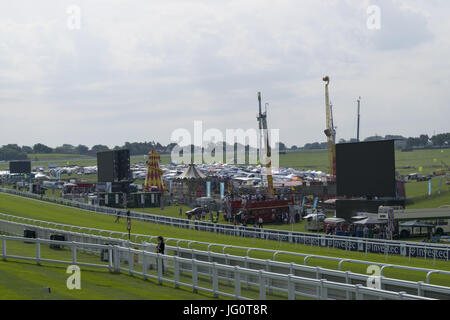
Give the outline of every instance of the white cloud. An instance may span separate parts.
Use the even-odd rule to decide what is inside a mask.
[[[265,102],[269,102],[269,127],[280,128],[281,139],[289,145],[326,140],[323,132],[325,121],[323,75],[328,74],[331,78],[330,90],[339,137],[355,137],[356,98],[363,95],[362,135],[383,134],[417,135],[448,130],[448,102],[450,42],[448,36],[450,25],[446,18],[450,4],[443,0],[404,1],[390,0],[302,1],[288,0],[276,1],[142,1],[117,1],[42,1],[32,5],[24,1],[0,5],[0,105],[2,110],[0,144],[13,143],[28,145],[40,142],[53,146],[70,143],[121,145],[126,141],[156,140],[168,144],[171,132],[178,127],[192,128],[194,120],[204,120],[204,127],[229,128],[256,128],[257,91],[262,91]],[[381,31],[368,30],[366,26],[366,7],[372,4],[379,5],[382,11]],[[68,30],[66,8],[73,3],[81,8],[81,30]],[[17,121],[24,125],[17,131]]]

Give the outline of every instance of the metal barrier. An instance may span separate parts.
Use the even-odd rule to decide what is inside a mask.
[[[248,256],[249,250],[246,257],[230,255],[179,247],[167,246],[167,250],[171,252],[175,256],[229,265],[239,266],[257,270],[261,269],[282,274],[291,274],[314,279],[331,278],[334,282],[367,285],[370,276],[348,272],[339,271],[328,269],[274,261],[252,258]],[[146,251],[155,249],[155,245],[147,242],[139,243],[132,243],[126,240],[96,235],[87,235],[74,232],[46,228],[13,222],[0,220],[0,231],[17,235],[21,235],[25,229],[36,231],[37,235],[44,238],[49,238],[51,234],[64,234],[69,242],[76,240],[86,243],[105,244],[115,244],[127,247],[139,248]],[[440,299],[450,299],[450,288],[428,284],[429,276],[430,272],[432,273],[443,272],[438,270],[434,270],[427,273],[427,284],[420,282],[415,282],[386,278],[380,272],[380,288],[392,291],[402,291],[412,294]],[[156,236],[146,236],[145,239],[151,241]],[[223,277],[219,276],[220,280],[229,281],[227,276]],[[127,261],[127,257],[120,256],[121,261]],[[386,264],[381,270],[385,267],[392,267]],[[252,281],[246,280],[248,285]]]
[[[187,242],[188,249],[193,244],[207,245],[209,251],[212,246],[222,247],[223,254],[227,248],[246,250],[248,256],[251,251],[269,252],[273,254],[273,260],[275,260],[278,254],[285,254],[287,255],[304,257],[304,264],[306,264],[308,259],[311,258],[335,261],[339,262],[338,266],[340,271],[343,263],[348,262],[366,265],[373,265],[384,266],[387,264],[361,260],[342,258],[324,256],[291,252],[288,251],[265,249],[244,247],[240,246],[226,245],[215,243],[208,243],[199,241],[182,239],[172,238],[167,241],[176,241],[178,246],[180,242]],[[36,224],[49,226],[52,225],[56,228],[58,225],[61,229],[68,228],[80,228],[86,230],[91,234],[95,232],[98,234],[104,233],[112,235],[113,234],[117,234],[122,238],[128,237],[128,233],[124,233],[85,227],[80,227],[56,223],[21,217],[0,213],[0,217],[6,218],[6,220],[18,220]],[[395,268],[413,271],[422,271],[427,272],[435,270],[435,269],[408,267],[389,264],[389,268]],[[131,235],[136,243],[138,238],[148,238],[148,235],[131,234]],[[440,271],[446,274],[450,274],[450,271]],[[156,236],[152,236],[153,239]]]
[[[450,246],[446,245],[389,240],[358,238],[330,235],[324,235],[294,232],[270,229],[260,229],[197,221],[183,219],[130,211],[131,217],[142,221],[168,225],[181,228],[189,228],[201,231],[205,231],[230,235],[280,241],[313,246],[341,249],[348,251],[356,251],[368,253],[376,253],[388,255],[395,255],[408,256],[410,261],[412,257],[421,257],[448,261],[450,256]],[[67,200],[60,198],[49,197],[5,188],[0,188],[1,192],[72,207],[97,213],[125,217],[127,211],[108,207],[96,206]]]
[[[316,259],[320,259],[338,262],[338,269],[341,270],[343,262],[347,262],[357,264],[368,265],[389,266],[389,268],[399,269],[413,271],[421,271],[426,272],[435,271],[439,271],[439,273],[450,275],[450,271],[445,271],[433,269],[409,267],[400,265],[387,264],[376,262],[353,259],[332,257],[300,253],[278,250],[256,248],[252,248],[240,246],[227,245],[215,243],[209,243],[198,241],[174,238],[170,238],[166,241],[176,241],[178,247],[180,242],[187,242],[188,249],[193,244],[207,245],[210,252],[212,246],[222,247],[222,253],[225,253],[226,249],[238,249],[246,251],[247,257],[253,251],[265,252],[273,254],[273,260],[276,260],[277,255],[281,254],[300,257],[304,257],[304,264],[306,265],[308,259],[312,258]],[[98,234],[105,233],[111,236],[115,234],[119,235],[122,239],[128,237],[128,234],[114,231],[103,230],[92,228],[80,227],[44,221],[4,214],[0,212],[0,218],[5,218],[8,220],[15,220],[24,221],[37,224],[41,226],[45,225],[49,226],[52,225],[56,228],[58,225],[61,229],[68,228],[78,228],[81,230],[86,230],[92,235],[94,231]],[[131,234],[131,235],[136,243],[140,237],[144,239],[148,238],[152,239],[157,237],[153,236],[135,234]]]
[[[113,245],[106,245],[59,241],[6,236],[1,235],[0,239],[2,245],[1,256],[4,261],[11,259],[18,259],[36,261],[37,265],[43,262],[58,263],[103,268],[116,273],[123,271],[132,275],[138,275],[146,279],[150,278],[156,280],[160,285],[164,282],[173,284],[175,288],[182,286],[190,288],[195,292],[202,291],[210,293],[215,297],[223,296],[238,299],[249,299],[256,294],[261,301],[275,295],[279,296],[287,293],[287,298],[293,300],[299,297],[318,299],[333,300],[343,297],[359,300],[369,299],[424,300],[434,300],[434,299],[408,294],[404,292],[396,292],[364,287],[358,284],[343,284],[321,279],[309,279],[291,274],[285,275],[261,270],[257,271],[239,266],[232,266],[176,256],[172,256]],[[64,245],[70,247],[72,251],[72,260],[63,260],[47,259],[42,257],[40,248],[42,244],[57,245]],[[15,241],[36,243],[36,257],[12,255],[8,255],[7,248],[7,241]],[[86,248],[108,252],[108,263],[103,265],[79,262],[79,252]],[[257,291],[243,285],[242,277],[247,278],[252,277],[251,286],[258,287]],[[227,280],[235,285],[228,285],[219,279],[219,274],[231,274]],[[119,258],[120,255],[129,255],[128,264],[124,267]],[[156,269],[148,268],[149,259],[156,261]],[[143,260],[142,267],[134,263],[135,256]],[[188,269],[191,276],[184,276]],[[164,266],[171,267],[171,273]],[[211,284],[207,287],[199,283]]]

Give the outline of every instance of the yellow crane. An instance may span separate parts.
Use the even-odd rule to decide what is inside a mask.
[[[257,117],[258,122],[260,131],[262,131],[263,141],[261,142],[265,144],[266,152],[266,164],[265,162],[268,187],[268,194],[270,198],[274,198],[274,193],[273,180],[271,166],[271,151],[269,139],[267,120],[267,109],[263,114],[261,107],[261,94],[259,91],[258,93],[259,113]],[[262,143],[261,146],[262,148]]]
[[[328,87],[329,87],[330,80],[329,76],[325,76],[323,79],[324,82],[326,82],[325,89],[325,95],[326,117],[326,128],[324,132],[327,137],[328,143],[328,152],[329,164],[331,180],[334,181],[336,176],[336,154],[335,147],[336,133],[333,121],[332,108],[330,104],[329,97],[329,91]]]

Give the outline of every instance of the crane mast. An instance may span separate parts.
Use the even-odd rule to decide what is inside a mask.
[[[332,108],[330,104],[329,97],[329,89],[328,89],[330,81],[329,77],[325,76],[323,79],[324,82],[326,82],[325,89],[325,95],[326,117],[326,130],[323,131],[327,137],[328,143],[328,152],[329,164],[331,180],[334,181],[336,174],[336,156],[335,145],[336,133],[335,128],[333,123]]]
[[[259,91],[258,93],[259,113],[257,119],[259,126],[262,141],[261,146],[264,142],[266,153],[266,159],[265,163],[267,179],[268,189],[268,194],[271,199],[274,195],[273,180],[271,168],[271,152],[268,133],[267,118],[267,108],[263,114],[261,106],[261,94]]]
[[[359,97],[359,99],[357,101],[358,106],[357,109],[357,142],[360,142],[360,133],[359,135],[360,131],[360,107],[361,97]]]

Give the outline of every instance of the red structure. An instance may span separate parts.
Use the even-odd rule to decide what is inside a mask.
[[[240,220],[248,224],[253,224],[258,222],[259,218],[262,218],[264,223],[273,222],[280,222],[283,220],[283,216],[289,215],[289,205],[294,203],[292,200],[278,200],[256,201],[249,201],[244,204],[242,200],[238,200],[236,201],[231,201],[231,205],[232,215],[235,216],[241,212],[240,216]]]

